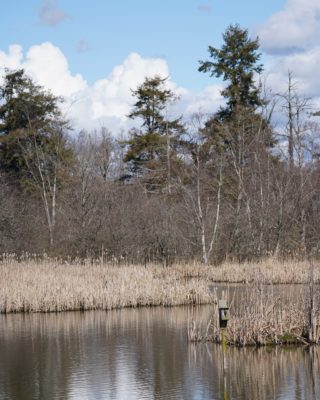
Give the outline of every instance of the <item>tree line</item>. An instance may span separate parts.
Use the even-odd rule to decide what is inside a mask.
[[[197,113],[188,118],[170,118],[170,109],[179,99],[168,87],[166,77],[154,76],[146,78],[132,93],[135,101],[128,117],[136,121],[136,126],[122,138],[116,138],[106,127],[94,132],[70,132],[72,128],[60,110],[61,99],[37,84],[21,70],[6,70],[0,90],[0,253],[43,253],[64,257],[103,257],[109,260],[144,263],[154,261],[167,263],[200,259],[204,263],[218,263],[226,259],[249,260],[273,255],[299,257],[318,253],[320,235],[319,124],[309,99],[302,97],[292,74],[288,73],[287,90],[283,93],[272,93],[258,80],[264,66],[260,63],[259,40],[249,38],[248,31],[232,24],[225,31],[221,48],[209,47],[209,60],[199,61],[199,71],[224,80],[225,86],[221,93],[225,101],[219,110],[209,115]],[[280,128],[275,125],[275,114],[281,121]]]

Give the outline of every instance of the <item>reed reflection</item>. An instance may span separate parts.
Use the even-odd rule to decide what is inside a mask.
[[[223,399],[226,385],[228,399],[316,399],[320,397],[320,353],[317,347],[299,347],[247,349],[228,348],[226,352],[226,375],[224,381],[223,370],[223,358],[221,346],[210,344],[187,344],[187,323],[194,319],[205,321],[209,320],[212,309],[208,306],[197,308],[161,308],[99,312],[51,314],[9,315],[0,317],[0,400],[16,400],[43,399],[47,400],[72,399]]]

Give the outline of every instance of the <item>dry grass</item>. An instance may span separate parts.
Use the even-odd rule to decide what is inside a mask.
[[[224,335],[229,345],[244,346],[257,346],[281,344],[307,344],[311,343],[320,344],[320,288],[316,287],[312,296],[313,304],[312,311],[310,308],[311,300],[307,288],[290,295],[286,298],[282,297],[277,294],[269,287],[257,284],[252,285],[247,285],[244,290],[238,293],[237,301],[231,301],[231,317]],[[203,323],[199,324],[193,322],[189,327],[188,332],[189,341],[210,341],[220,343],[222,340],[219,325],[217,303],[217,296],[214,303],[211,321],[205,327]],[[312,330],[310,330],[310,313],[312,313],[312,321],[311,319]]]
[[[234,262],[226,262],[218,266],[205,266],[199,263],[185,265],[181,264],[174,267],[175,272],[177,276],[200,277],[215,282],[238,283],[249,283],[256,282],[268,284],[274,284],[297,283],[297,284],[308,283],[309,277],[309,262],[290,260],[283,261],[272,258],[268,258],[259,261],[238,263]],[[320,263],[314,263],[315,269],[315,282],[320,282]]]
[[[0,267],[0,278],[1,282],[0,295],[0,312],[4,313],[15,312],[50,312],[72,310],[107,310],[117,308],[160,305],[169,306],[188,304],[202,304],[211,302],[211,295],[207,283],[203,280],[177,280],[175,275],[162,267],[151,265],[146,268],[142,266],[127,266],[103,265],[87,263],[83,264],[66,264],[56,261],[45,260],[40,263],[34,262],[23,262],[19,263],[14,260],[6,260]]]
[[[290,261],[285,263],[270,259],[256,263],[226,263],[220,266],[204,266],[200,263],[178,264],[168,267],[151,264],[146,266],[138,265],[120,265],[91,260],[67,262],[46,258],[26,257],[18,262],[15,256],[5,255],[0,264],[0,312],[4,313],[15,312],[51,312],[71,310],[107,310],[116,308],[163,305],[168,306],[195,304],[205,304],[213,301],[209,288],[210,282],[250,282],[257,281],[265,283],[303,283],[308,281],[308,267],[307,263]],[[319,265],[315,266],[315,281],[319,281]]]

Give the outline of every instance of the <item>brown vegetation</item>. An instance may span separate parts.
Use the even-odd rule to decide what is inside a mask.
[[[192,322],[188,331],[189,341],[206,341],[221,342],[221,333],[218,320],[217,303],[219,286],[214,285],[224,282],[224,286],[234,282],[247,283],[239,286],[229,286],[229,298],[231,305],[231,317],[225,335],[228,344],[237,346],[295,343],[320,343],[320,312],[319,265],[312,268],[312,282],[309,268],[306,263],[290,261],[281,263],[272,258],[256,264],[252,263],[240,264],[226,263],[218,267],[199,264],[177,264],[167,267],[158,264],[138,265],[123,265],[106,263],[102,260],[91,260],[67,262],[43,257],[38,259],[18,260],[13,256],[4,256],[0,265],[0,278],[3,283],[0,292],[0,313],[23,312],[55,312],[73,310],[106,310],[129,307],[213,304],[211,321]],[[273,286],[277,283],[306,283],[310,285],[286,286]],[[290,287],[295,292],[289,294]]]
[[[244,346],[251,345],[258,346],[276,344],[297,344],[320,343],[320,288],[312,284],[312,290],[305,286],[298,288],[286,287],[277,291],[273,286],[267,286],[256,283],[244,286],[231,301],[231,317],[227,328],[223,333],[228,345]],[[215,298],[212,317],[205,327],[203,323],[199,324],[193,322],[188,328],[188,337],[191,342],[203,341],[222,342],[222,331],[219,326],[218,312],[217,305],[218,301],[217,292],[214,291]]]
[[[161,305],[168,306],[187,304],[201,304],[211,302],[211,297],[207,282],[203,280],[193,280],[177,279],[178,275],[175,270],[155,265],[143,266],[122,266],[88,262],[67,264],[51,260],[45,260],[40,263],[34,262],[18,262],[10,258],[5,260],[0,267],[0,278],[2,283],[0,291],[0,309],[1,313],[16,312],[48,312],[72,310],[105,310],[117,308]]]
[[[248,283],[257,282],[267,284],[284,284],[286,283],[305,284],[309,282],[309,278],[310,268],[308,263],[303,261],[287,260],[280,260],[272,257],[253,262],[244,262],[240,263],[234,262],[225,262],[217,266],[205,266],[200,263],[178,264],[169,269],[178,276],[182,276],[192,278],[200,278],[215,282],[238,283]],[[315,282],[320,282],[320,264],[316,263],[314,271],[314,278]]]
[[[225,261],[256,261],[272,256],[305,259],[307,253],[319,259],[320,227],[320,126],[317,112],[299,90],[299,86],[289,71],[286,92],[272,94],[268,88],[256,87],[255,74],[261,70],[258,40],[250,40],[247,29],[230,25],[223,36],[224,45],[221,50],[209,46],[210,60],[200,62],[199,70],[222,78],[227,85],[221,94],[226,100],[225,106],[206,115],[199,113],[183,116],[175,115],[173,104],[178,98],[168,86],[167,78],[148,77],[132,91],[134,101],[129,117],[133,119],[133,128],[118,135],[104,127],[97,131],[86,132],[80,129],[70,134],[72,125],[60,110],[60,99],[38,85],[22,70],[5,72],[0,88],[0,253],[47,252],[52,256],[85,258],[103,256],[105,260],[138,264],[157,263],[170,264],[202,260],[205,265],[220,264]],[[261,273],[267,281],[273,280],[273,271]],[[238,266],[234,267],[234,281],[239,279]],[[274,111],[281,124],[275,128]],[[226,62],[225,52],[235,61]],[[242,279],[251,281],[250,273]]]
[[[67,262],[44,257],[31,259],[31,257],[18,260],[15,256],[3,255],[2,261],[0,265],[0,278],[2,283],[0,291],[0,311],[4,313],[13,312],[43,312],[98,309],[103,310],[126,307],[155,306],[159,305],[168,306],[187,304],[202,304],[209,303],[214,301],[211,287],[214,282],[241,282],[280,283],[304,283],[308,281],[308,267],[305,263],[292,261],[284,263],[270,259],[256,264],[252,263],[240,264],[226,263],[218,267],[214,266],[205,266],[199,263],[177,264],[167,267],[158,264],[138,265],[122,265],[107,263],[102,260],[76,260]],[[319,281],[319,266],[315,266],[314,277],[315,282]]]

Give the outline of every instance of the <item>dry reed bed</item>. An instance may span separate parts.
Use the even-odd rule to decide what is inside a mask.
[[[227,328],[224,333],[227,344],[238,346],[257,346],[281,344],[307,344],[311,343],[320,344],[320,289],[313,287],[312,300],[308,291],[303,295],[292,296],[291,302],[285,301],[266,288],[261,285],[253,285],[248,287],[240,293],[236,305],[231,305],[231,317]],[[221,343],[222,339],[222,333],[219,327],[217,297],[214,302],[212,317],[207,324],[192,322],[189,327],[188,332],[189,341],[209,341]]]
[[[280,260],[273,258],[267,258],[256,262],[245,262],[241,263],[231,262],[226,262],[218,266],[205,266],[199,263],[191,263],[186,265],[180,264],[174,266],[173,271],[176,274],[177,278],[181,276],[207,279],[214,282],[237,283],[249,283],[256,282],[268,284],[304,284],[309,282],[310,262],[290,260]],[[320,262],[313,262],[315,283],[320,283]]]
[[[72,310],[107,310],[117,308],[160,305],[167,306],[194,304],[205,304],[213,301],[208,285],[211,281],[220,282],[249,282],[258,281],[264,283],[304,283],[308,281],[309,267],[307,263],[290,261],[284,263],[273,259],[267,259],[257,263],[225,263],[220,266],[205,266],[199,263],[178,264],[168,267],[152,264],[146,266],[138,265],[131,265],[127,266],[89,260],[68,262],[41,257],[32,261],[31,257],[18,261],[14,255],[7,255],[2,257],[0,265],[0,312],[4,313],[13,312],[50,312]],[[319,282],[320,276],[319,264],[315,264],[314,272],[315,282]]]
[[[0,277],[1,281],[0,294],[0,312],[4,313],[15,312],[51,312],[71,310],[107,310],[117,308],[160,305],[169,306],[188,304],[202,304],[211,302],[211,295],[207,283],[202,280],[189,280],[177,281],[174,274],[158,274],[158,266],[120,266],[92,264],[87,263],[83,265],[69,265],[47,260],[40,264],[33,262],[24,262],[18,263],[13,260],[0,265]]]

